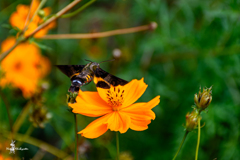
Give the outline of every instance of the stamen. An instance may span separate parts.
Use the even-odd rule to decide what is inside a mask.
[[[107,94],[108,103],[111,107],[112,105],[112,108],[114,111],[119,110],[121,105],[122,105],[124,100],[123,97],[124,90],[122,91],[121,92],[121,88],[115,87],[113,89],[111,88],[108,90],[106,96]]]

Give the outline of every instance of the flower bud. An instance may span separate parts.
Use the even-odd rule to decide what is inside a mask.
[[[198,118],[202,118],[200,117],[198,117],[198,113],[196,109],[194,109],[189,115],[189,112],[187,113],[186,118],[186,125],[185,127],[188,132],[192,131],[193,130],[197,127],[198,123]]]
[[[133,160],[133,155],[132,157],[131,153],[127,152],[121,152],[119,156],[119,160]]]
[[[30,122],[32,122],[33,126],[43,128],[45,127],[45,123],[47,123],[52,116],[52,114],[48,112],[48,111],[45,107],[41,106],[41,107],[34,108],[29,118]]]
[[[70,92],[68,96],[67,94],[67,103],[76,103],[76,98],[78,94],[78,92],[72,92],[74,93]]]
[[[38,16],[42,18],[45,17],[45,11],[41,9],[41,10],[38,11]]]
[[[212,100],[212,86],[209,88],[204,88],[202,92],[201,91],[201,87],[200,87],[198,95],[197,92],[194,96],[194,100],[198,110],[200,111],[198,112],[200,112],[208,107]]]

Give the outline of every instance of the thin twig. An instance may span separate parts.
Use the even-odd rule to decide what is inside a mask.
[[[0,62],[13,50],[14,50],[15,47],[19,44],[25,40],[25,38],[21,38],[17,39],[17,40],[13,46],[9,49],[1,54],[0,55]]]
[[[125,29],[121,29],[109,31],[96,33],[80,34],[64,34],[50,35],[46,35],[42,37],[39,37],[39,39],[85,39],[98,38],[107,37],[115,35],[126,34],[131,33],[138,32],[146,30],[154,30],[157,26],[156,22],[153,22],[148,25],[146,25],[130,28]]]
[[[6,51],[1,54],[0,55],[0,62],[16,47],[19,43],[24,41],[28,38],[32,36],[40,30],[45,27],[52,22],[68,11],[78,3],[82,0],[75,0],[72,2],[64,8],[57,13],[57,14],[50,18],[42,24],[31,33],[25,37],[20,37],[10,49]]]
[[[46,2],[48,0],[42,0],[39,5],[35,12],[34,13],[26,27],[26,30],[30,24],[33,20],[34,18],[38,13],[38,12],[43,6]],[[23,34],[25,32],[24,30]],[[30,11],[31,13],[31,10]]]
[[[24,33],[27,29],[27,23],[30,17],[30,15],[33,3],[34,3],[34,0],[32,0],[31,4],[30,5],[28,14],[24,25],[22,33]]]
[[[26,38],[30,37],[36,33],[40,30],[45,27],[49,24],[54,21],[62,15],[68,11],[78,3],[82,0],[74,0],[74,1],[61,10],[56,14],[47,20],[42,24],[36,28],[33,32],[26,36]]]

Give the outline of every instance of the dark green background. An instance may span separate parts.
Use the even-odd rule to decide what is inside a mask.
[[[240,0],[210,0],[206,1],[188,0],[117,0],[113,1],[107,0],[97,0],[96,2],[79,14],[69,19],[60,19],[56,28],[50,32],[51,34],[70,33],[83,33],[98,32],[144,25],[154,21],[159,25],[155,31],[147,31],[98,39],[78,40],[35,40],[42,46],[42,53],[50,59],[52,64],[86,64],[85,58],[97,62],[114,58],[111,53],[117,48],[122,51],[122,55],[117,61],[100,64],[103,69],[126,80],[139,79],[143,77],[148,86],[147,90],[138,102],[146,102],[161,94],[161,103],[153,109],[156,114],[156,119],[149,125],[149,129],[141,132],[129,130],[124,134],[120,135],[120,151],[127,151],[137,160],[172,159],[175,154],[185,132],[183,126],[186,113],[192,111],[193,100],[194,94],[198,92],[200,86],[205,87],[213,86],[212,100],[207,113],[203,113],[201,123],[206,125],[201,129],[201,140],[199,152],[199,160],[212,160],[216,158],[220,160],[240,160],[239,124],[240,118],[240,27]],[[69,150],[68,146],[74,146],[74,123],[73,115],[67,111],[67,107],[65,102],[67,91],[70,85],[70,80],[53,66],[50,74],[45,79],[50,83],[50,88],[42,95],[46,100],[44,104],[53,116],[44,129],[36,128],[31,136],[47,142],[73,155],[73,148]],[[92,145],[86,156],[91,160],[110,159],[115,155],[115,133],[108,132],[95,140],[87,140]],[[197,140],[197,129],[188,135],[177,159],[190,160],[194,159]],[[29,0],[0,0],[0,24],[7,24],[10,16],[18,4],[30,4]],[[11,115],[15,121],[22,108],[27,102],[21,95],[15,96],[14,90],[6,88],[3,91],[11,105]],[[71,1],[65,0],[55,0],[47,2],[46,6],[51,6],[55,13]],[[9,130],[8,121],[4,104],[0,99],[1,111],[1,129]],[[27,144],[22,145],[31,149],[27,153],[21,152],[20,157],[31,158],[36,154],[38,148]],[[78,115],[79,123],[79,130],[82,129],[94,119]],[[14,32],[2,26],[0,30],[0,38],[1,42]],[[25,121],[19,132],[25,133],[31,122]],[[93,82],[87,86],[82,87],[83,90],[96,90]],[[50,154],[45,154],[44,159],[57,159]],[[88,1],[84,0],[72,9],[77,9]],[[93,46],[98,49],[94,51]]]

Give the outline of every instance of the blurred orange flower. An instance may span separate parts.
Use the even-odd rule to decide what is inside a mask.
[[[26,5],[19,4],[17,7],[17,8],[16,12],[12,13],[12,14],[9,20],[11,25],[14,27],[16,27],[21,30],[23,30],[25,25],[26,20],[30,9],[30,7]],[[40,3],[39,4],[39,0],[33,0],[33,2],[30,13],[29,18],[26,24],[29,26],[25,32],[25,36],[26,36],[33,32],[43,21],[43,19],[38,15],[40,14],[36,14],[31,22],[30,21],[38,7]],[[47,26],[39,31],[33,36],[36,37],[41,37],[46,34],[47,34],[48,30],[54,28],[55,26],[55,22],[52,22]],[[52,10],[48,7],[41,10],[42,11],[44,15],[43,16],[45,17],[49,15],[51,11]]]
[[[78,95],[74,104],[69,103],[69,106],[73,108],[73,112],[76,113],[91,117],[97,117],[102,116],[89,124],[86,128],[79,132],[78,133],[87,138],[97,138],[103,134],[109,129],[112,131],[119,131],[120,133],[124,133],[130,128],[133,130],[139,131],[146,130],[151,122],[151,119],[155,119],[155,113],[151,109],[158,105],[160,101],[160,96],[156,96],[155,98],[150,101],[146,103],[138,103],[132,104],[138,100],[145,91],[147,87],[142,78],[141,80],[133,80],[124,86],[112,86],[108,89],[97,88],[98,92],[92,92],[86,91],[84,92],[80,90]]]
[[[0,160],[13,160],[13,158],[9,157],[7,157],[0,155]]]
[[[24,42],[20,44],[0,63],[2,72],[3,70],[3,75],[0,80],[0,86],[4,87],[5,86],[9,84],[10,84],[14,87],[20,88],[22,91],[25,98],[32,96],[36,91],[37,86],[39,81],[39,79],[43,78],[50,70],[50,61],[46,58],[42,56],[41,56],[39,48],[35,45],[28,42]],[[15,43],[16,39],[12,37],[11,37],[3,41],[1,46],[2,48],[2,52],[6,51],[7,50]]]
[[[10,153],[9,155],[10,150],[7,150],[7,148],[11,148],[10,144],[11,142],[10,140],[6,139],[2,136],[0,139],[0,160],[13,160],[13,158],[12,158]],[[18,160],[17,156],[16,159],[17,160]]]

